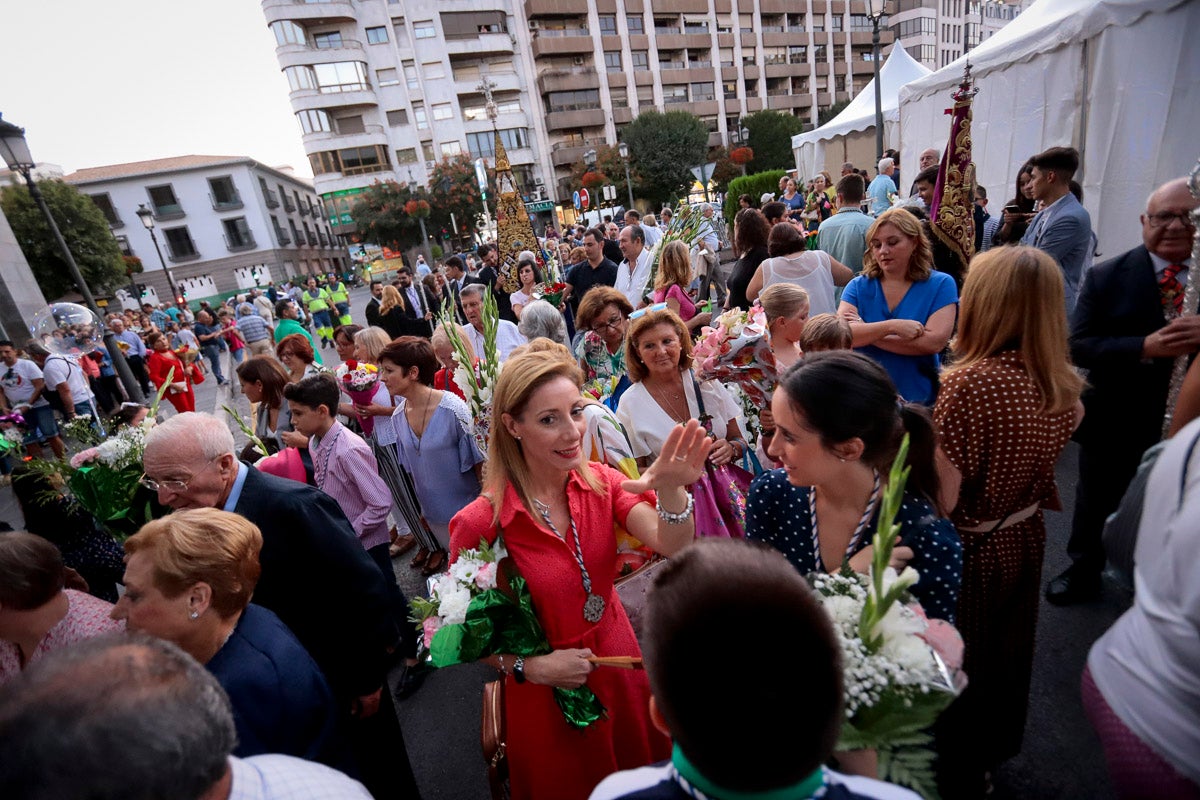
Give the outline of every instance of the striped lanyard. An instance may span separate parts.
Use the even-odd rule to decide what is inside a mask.
[[[845,558],[849,558],[859,549],[858,545],[872,518],[878,505],[881,493],[881,479],[880,474],[877,470],[873,470],[873,487],[862,516],[846,548]],[[809,500],[809,511],[811,527],[812,545],[815,560],[819,568],[824,570],[824,564],[821,554],[819,542],[819,530],[816,506],[816,486],[811,486]]]

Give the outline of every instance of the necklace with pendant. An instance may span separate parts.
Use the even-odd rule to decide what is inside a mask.
[[[575,520],[571,516],[570,524],[574,542],[574,556],[580,569],[583,588],[587,598],[583,607],[583,618],[590,623],[597,623],[602,619],[606,605],[602,597],[592,592],[592,582],[583,559],[581,544]],[[548,528],[559,538],[567,543],[554,524],[550,515],[551,510],[549,506],[534,497],[534,503]]]

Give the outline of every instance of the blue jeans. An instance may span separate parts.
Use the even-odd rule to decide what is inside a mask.
[[[225,379],[222,373],[220,365],[220,356],[221,350],[218,345],[207,344],[202,346],[201,351],[203,355],[207,358],[212,368],[213,373],[219,383],[224,383]]]

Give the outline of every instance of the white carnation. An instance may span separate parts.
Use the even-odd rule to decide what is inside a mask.
[[[439,613],[445,624],[460,624],[465,621],[465,617],[471,598],[471,592],[465,587],[456,585],[453,589],[440,593]]]

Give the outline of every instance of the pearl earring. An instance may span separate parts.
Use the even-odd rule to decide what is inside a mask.
[[[190,612],[189,617],[190,619],[194,620],[198,619],[200,615],[197,611],[194,610]]]

